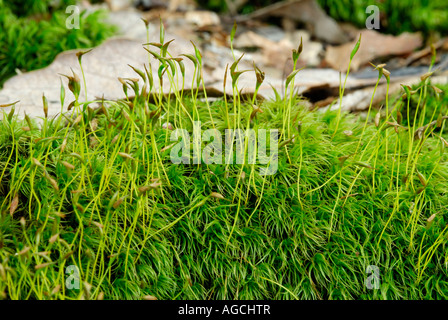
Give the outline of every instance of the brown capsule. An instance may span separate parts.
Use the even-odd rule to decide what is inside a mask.
[[[126,82],[123,78],[119,77],[118,78],[119,82],[124,86],[128,85],[126,83]]]
[[[219,193],[215,192],[213,192],[209,195],[211,196],[218,199],[225,199],[223,195]]]
[[[0,276],[5,282],[6,280],[6,272],[4,267],[0,262]]]
[[[59,188],[57,183],[55,179],[51,178],[49,178],[49,181],[53,188],[57,191],[59,191]]]
[[[117,154],[123,158],[134,160],[135,160],[130,154],[122,152],[118,152],[119,153]]]
[[[143,187],[139,187],[138,189],[140,193],[145,193],[146,191],[150,190],[150,187],[148,186],[141,186]]]
[[[343,156],[342,156],[338,158],[339,162],[339,165],[342,166],[348,158],[352,156],[352,154],[349,155]]]
[[[24,115],[25,113],[25,119],[27,123],[29,128],[31,129],[33,127],[32,124],[30,117],[29,118],[28,113],[27,115],[25,111]]]
[[[49,262],[45,263],[39,264],[35,266],[35,270],[36,270],[40,269],[45,268],[53,264],[55,262]]]
[[[89,139],[89,147],[93,149],[97,146],[99,142],[98,139],[94,136],[90,136]]]
[[[5,104],[0,104],[0,108],[8,107],[13,106],[19,102],[20,100],[14,102],[13,103]]]
[[[52,213],[58,217],[63,218],[65,218],[66,214],[59,212],[54,212]]]
[[[256,105],[252,105],[253,109],[253,110],[250,116],[250,120],[251,120],[259,113],[263,113],[263,110],[257,106]]]
[[[157,182],[157,181],[161,180],[157,178],[155,179],[150,179],[155,181],[152,183],[146,186],[139,187],[138,189],[140,193],[144,193],[151,189],[155,189],[161,186],[162,184],[161,182]]]
[[[125,79],[130,81],[134,83],[138,83],[139,81],[139,79],[137,78],[125,78]]]
[[[61,75],[65,77],[69,80],[68,83],[68,87],[71,92],[77,97],[79,96],[80,88],[80,80],[78,76],[74,73],[73,69],[71,70],[74,77],[61,74]]]
[[[78,75],[77,74],[73,72],[73,71],[72,69],[73,79],[75,83],[80,83],[80,79]]]
[[[80,122],[83,120],[83,115],[81,114],[74,120],[73,125],[74,126],[75,126]]]
[[[95,118],[93,119],[89,122],[91,130],[94,131],[96,131],[98,128],[98,120]]]
[[[154,296],[150,295],[146,295],[142,298],[145,300],[156,300],[158,299]]]
[[[40,161],[35,158],[32,158],[32,160],[33,164],[39,167],[43,168],[43,166],[40,162]]]
[[[81,156],[81,155],[75,152],[73,152],[69,154],[71,155],[69,156],[72,156],[76,158],[83,163],[84,163],[84,160]]]
[[[19,202],[19,200],[18,193],[16,193],[11,203],[10,210],[10,215],[12,216],[16,210],[18,206]]]
[[[50,253],[51,255],[51,251],[43,251],[41,252],[37,252],[34,254],[38,254],[36,255],[47,257]]]
[[[69,170],[74,170],[75,168],[75,166],[70,163],[65,161],[61,161],[61,162],[65,168],[67,168]]]
[[[255,64],[255,62],[253,62],[254,69],[256,76],[256,85],[259,86],[262,84],[265,78],[265,72],[261,71]]]
[[[114,145],[118,139],[120,135],[118,134],[115,136],[114,137],[111,141],[111,145]]]
[[[339,199],[343,200],[351,197],[356,197],[354,196],[359,195],[359,193],[353,193],[355,194],[350,194],[342,197]]]
[[[64,139],[61,145],[61,153],[64,152],[65,149],[67,145],[67,138],[64,138]]]
[[[16,254],[20,256],[24,255],[30,251],[31,247],[24,247],[21,251]]]
[[[78,58],[79,62],[81,62],[81,60],[82,56],[88,53],[94,49],[90,49],[86,51],[80,51],[76,53],[76,55]]]
[[[69,258],[75,251],[72,251],[68,252],[68,253],[64,255],[62,259],[65,260]],[[62,240],[61,238],[60,240]]]
[[[357,161],[355,162],[354,163],[354,164],[359,166],[371,169],[375,169],[372,166],[365,162]]]
[[[120,198],[113,204],[113,208],[115,209],[119,207],[122,203],[124,201],[125,197],[124,196]]]
[[[124,110],[122,110],[122,113],[125,119],[129,122],[131,122],[131,119],[128,113]]]
[[[149,21],[149,20],[142,18],[141,19],[144,23],[147,28],[150,22]]]
[[[49,242],[51,244],[55,242],[58,238],[59,237],[59,233],[56,234],[50,237]]]
[[[381,113],[379,112],[375,115],[374,122],[376,127],[380,127],[379,126],[381,115]]]
[[[404,185],[407,181],[409,176],[409,175],[410,174],[407,174],[403,175],[401,180]]]
[[[93,224],[98,227],[98,228],[102,230],[104,227],[105,226],[95,221],[92,221],[92,225]]]
[[[157,110],[152,110],[154,111],[150,112],[149,116],[151,120],[153,118],[157,119],[159,115],[157,114],[159,111],[159,109],[155,109]]]
[[[439,88],[433,85],[431,86],[433,90],[434,90],[436,94],[439,94],[444,93],[442,92],[444,91]]]
[[[48,116],[48,101],[44,94],[42,96],[43,103],[43,107],[45,118],[49,117]]]
[[[12,107],[7,117],[7,118],[10,123],[14,115],[15,111],[15,105],[13,106]]]
[[[147,101],[145,99],[144,107],[144,111],[146,116],[148,117],[150,114],[150,113]]]
[[[425,187],[420,187],[420,188],[416,190],[416,194],[419,194],[424,191]]]
[[[148,94],[147,86],[146,82],[145,82],[141,90],[141,96],[145,98],[149,95]]]
[[[423,186],[426,186],[427,184],[426,178],[418,171],[417,172],[417,176]]]
[[[432,72],[428,72],[421,76],[420,78],[422,82],[424,81],[431,76],[434,72],[434,71]]]
[[[68,105],[67,110],[68,111],[69,111],[73,108],[76,101],[75,99],[74,101],[73,101]]]
[[[61,287],[61,285],[57,284],[59,285],[56,285],[54,289],[51,291],[51,294],[52,296],[58,293]]]
[[[401,112],[399,111],[397,111],[397,123],[399,124],[403,123],[402,122],[403,117]]]
[[[174,144],[171,144],[162,148],[161,151],[162,152],[163,152],[169,149],[175,145],[177,143],[172,143]]]
[[[149,187],[153,188],[153,189],[157,188],[163,184],[160,182],[154,182],[150,184]]]
[[[440,113],[437,119],[436,126],[438,128],[440,128],[442,126],[443,122],[443,118],[442,113]]]

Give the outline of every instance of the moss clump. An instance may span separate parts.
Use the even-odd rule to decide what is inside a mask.
[[[97,11],[89,14],[82,12],[79,19],[80,29],[67,29],[65,20],[70,16],[65,11],[66,6],[75,3],[75,1],[65,1],[56,7],[49,7],[49,1],[32,1],[24,0],[19,2],[15,1],[0,0],[0,47],[0,88],[7,79],[16,74],[16,70],[27,71],[38,69],[49,65],[58,53],[67,50],[79,48],[89,48],[97,45],[116,32],[116,28],[103,22],[105,15],[105,11]]]
[[[146,85],[142,88],[135,79],[120,79],[129,95],[133,91],[135,97],[117,101],[73,101],[73,113],[53,118],[44,118],[39,126],[31,119],[20,120],[10,111],[0,123],[0,295],[10,299],[77,299],[81,298],[140,299],[148,295],[163,299],[442,299],[448,298],[446,257],[448,190],[448,137],[442,134],[445,120],[437,133],[432,125],[423,130],[412,123],[404,124],[399,114],[408,108],[411,95],[386,106],[378,117],[372,109],[365,121],[339,111],[309,112],[292,92],[264,102],[254,98],[244,101],[237,87],[237,61],[230,68],[234,90],[231,96],[210,103],[202,90],[177,90],[175,78],[184,71],[180,60],[169,60],[162,33],[160,53],[150,55],[153,63],[160,65],[157,75],[135,69]],[[171,154],[173,129],[183,129],[191,134],[193,121],[202,121],[202,130],[249,129],[278,129],[278,170],[272,175],[260,175],[261,164],[173,164]],[[377,289],[368,289],[365,284],[372,276],[366,271],[369,266],[377,267],[381,277]],[[193,83],[201,84],[201,56],[197,50],[195,55],[186,55],[196,65]],[[79,270],[79,289],[66,284],[68,267]],[[169,93],[155,90],[153,84],[162,79],[173,84]],[[431,88],[427,78],[414,94],[426,96]],[[257,85],[263,81],[264,74],[256,67]],[[77,97],[79,88],[72,82],[71,87]],[[293,86],[289,76],[285,88]],[[422,111],[426,99],[420,99]],[[203,141],[201,150],[209,143]]]

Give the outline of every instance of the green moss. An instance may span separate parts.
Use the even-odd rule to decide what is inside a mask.
[[[210,102],[201,90],[179,90],[174,84],[179,68],[172,69],[162,57],[151,62],[160,65],[160,77],[173,84],[169,92],[161,92],[151,87],[146,75],[140,74],[150,90],[149,97],[129,79],[125,83],[130,95],[133,90],[135,98],[117,101],[75,101],[72,114],[43,119],[39,127],[35,121],[18,119],[13,112],[4,115],[0,127],[0,295],[10,299],[61,299],[98,298],[102,292],[105,299],[140,299],[146,295],[169,299],[447,299],[446,249],[448,196],[448,159],[444,131],[430,127],[415,139],[419,124],[408,123],[394,124],[399,111],[408,110],[407,100],[399,100],[384,107],[379,122],[372,109],[365,123],[356,116],[335,111],[310,112],[294,94],[266,101],[241,99],[236,83],[231,97]],[[261,164],[173,164],[170,157],[171,130],[162,125],[167,122],[191,133],[193,120],[202,122],[202,130],[215,128],[221,132],[227,128],[278,129],[280,133],[278,169],[273,175],[260,175]],[[80,290],[66,288],[66,268],[72,265],[80,269]],[[376,266],[380,273],[379,289],[369,290],[365,284],[371,274],[366,272],[367,266]],[[424,110],[431,88],[427,79],[414,95],[423,94],[418,110]],[[264,111],[253,118],[254,103]]]
[[[350,22],[361,28],[365,27],[366,18],[372,13],[366,13],[366,8],[370,5],[377,5],[380,11],[381,21],[381,27],[380,31],[395,34],[399,34],[403,32],[423,32],[426,36],[433,32],[446,33],[448,30],[448,2],[441,0],[436,1],[420,0],[407,0],[403,1],[397,0],[381,1],[377,0],[373,1],[363,0],[318,0],[322,7],[334,18],[340,21]]]
[[[80,29],[67,29],[66,20],[69,15],[65,13],[65,7],[53,8],[52,13],[48,15],[48,1],[26,1],[21,7],[19,3],[0,0],[0,45],[0,86],[18,70],[23,72],[42,68],[50,64],[59,52],[79,48],[89,48],[97,45],[117,31],[115,27],[104,23],[105,12],[97,11],[89,14],[82,12],[80,18]],[[42,18],[34,18],[28,15],[32,14],[40,14]],[[23,12],[23,16],[16,16],[15,11]],[[75,1],[66,2],[66,5]]]

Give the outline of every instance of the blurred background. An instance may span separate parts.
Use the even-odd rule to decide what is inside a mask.
[[[136,40],[141,44],[146,42],[148,34],[155,37],[161,18],[167,32],[179,43],[193,41],[204,53],[204,72],[212,81],[221,79],[227,63],[234,58],[230,50],[230,35],[234,22],[239,26],[232,46],[239,53],[247,53],[241,62],[251,66],[253,61],[273,79],[270,83],[276,85],[276,80],[283,80],[292,70],[291,52],[302,40],[304,49],[299,61],[299,67],[313,68],[313,73],[303,74],[301,85],[306,87],[303,91],[312,102],[320,106],[335,100],[339,83],[338,73],[347,71],[349,54],[361,33],[363,41],[360,50],[352,63],[351,74],[356,78],[356,82],[349,82],[348,90],[370,86],[377,75],[370,64],[386,63],[388,70],[392,71],[392,78],[401,81],[405,78],[420,75],[427,71],[433,54],[437,50],[436,66],[439,71],[446,70],[448,45],[445,37],[448,31],[448,2],[444,0],[293,0],[289,1],[261,0],[82,0],[0,0],[0,89],[14,76],[49,66],[59,53],[69,50],[97,47],[108,39],[121,38]],[[74,13],[78,20],[79,28],[67,27],[74,22]],[[30,86],[16,82],[14,88]],[[7,94],[1,100],[11,100],[11,93]],[[373,4],[375,11],[366,10]],[[120,74],[111,74],[114,79]],[[74,4],[78,11],[73,11]],[[44,90],[39,87],[36,92]]]

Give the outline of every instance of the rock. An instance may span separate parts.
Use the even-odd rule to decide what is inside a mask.
[[[285,38],[286,34],[283,30],[283,29],[277,26],[273,25],[269,26],[267,26],[259,27],[254,30],[255,33],[271,41],[278,42]]]
[[[134,2],[134,0],[106,0],[107,3],[111,11],[118,11],[122,10],[127,9],[133,6]]]
[[[87,83],[88,93],[86,98],[81,73],[76,54],[79,50],[72,50],[59,54],[49,67],[15,76],[7,81],[0,93],[0,104],[9,103],[20,100],[16,107],[20,114],[24,111],[31,116],[37,117],[43,116],[42,99],[42,93],[47,97],[49,104],[49,117],[61,111],[60,94],[61,79],[65,89],[65,98],[63,109],[65,111],[74,98],[67,86],[67,79],[59,74],[72,75],[71,69],[81,78],[81,94],[79,98],[80,102],[88,100],[94,100],[102,97],[111,100],[124,98],[122,85],[117,78],[140,78],[127,64],[144,71],[144,64],[148,65],[148,53],[143,49],[142,42],[137,40],[115,38],[110,39],[83,56],[82,61]],[[182,53],[194,53],[193,48],[189,42],[170,34],[166,34],[167,39],[177,39],[170,45],[169,50],[173,56],[178,56]],[[185,61],[186,77],[185,81],[187,85],[191,83],[194,68],[192,63]],[[159,87],[157,72],[158,64],[151,58],[155,88]],[[165,78],[163,85],[164,91],[168,94],[170,87],[169,81]],[[158,29],[152,28],[151,37],[155,38],[158,33]],[[143,80],[139,79],[140,89],[143,85]],[[11,108],[1,108],[6,112]],[[132,95],[132,89],[128,89],[129,94]]]
[[[334,19],[328,16],[323,9],[319,6],[315,0],[297,0],[287,1],[289,0],[275,3],[258,10],[248,15],[238,17],[237,22],[242,22],[254,19],[264,19],[270,17],[276,17],[287,18],[293,21],[308,24],[310,30],[315,37],[328,43],[335,44],[339,44],[347,42],[349,39],[345,33],[341,29]]]
[[[202,27],[214,25],[218,25],[220,24],[220,20],[219,16],[215,13],[210,11],[189,11],[185,13],[185,18],[188,23],[190,23],[194,24],[198,27]]]
[[[141,20],[142,16],[140,12],[132,8],[131,9],[118,11],[109,13],[106,22],[117,26],[119,30],[118,29],[118,34],[127,38],[132,39],[139,40],[146,43],[147,35],[144,22]],[[150,30],[151,29],[155,28],[154,24],[149,26]]]
[[[267,47],[275,45],[275,42],[267,38],[252,31],[246,31],[240,35],[235,38],[233,44],[234,48],[259,48],[263,49]]]
[[[262,61],[265,66],[274,67],[285,69],[285,72],[289,73],[292,68],[292,62],[291,55],[292,49],[297,49],[300,43],[300,37],[303,36],[303,44],[304,50],[299,59],[299,67],[308,66],[315,66],[319,65],[321,60],[320,56],[323,49],[322,44],[309,41],[310,35],[305,32],[296,32],[292,37],[295,41],[290,41],[291,37],[284,37],[279,41],[275,42],[253,31],[246,31],[236,38],[234,42],[234,48],[258,48],[262,50]],[[288,60],[291,65],[287,65]]]
[[[403,85],[408,85],[410,86],[419,84],[421,82],[420,75],[416,76],[408,77],[402,77],[399,82],[397,78],[388,88],[386,84],[381,84],[376,88],[372,86],[355,91],[344,95],[341,103],[342,111],[349,112],[356,112],[368,110],[371,103],[373,108],[378,107],[384,102],[387,93],[391,96],[400,92]],[[445,84],[448,83],[448,72],[444,71],[441,75],[432,77],[431,80],[434,83],[441,83]],[[329,108],[336,111],[339,107],[339,100],[338,98],[332,106],[328,104],[319,110],[325,111]]]
[[[168,8],[169,11],[178,11],[176,10],[183,11],[189,11],[194,10],[197,8],[197,4],[195,0],[170,0],[170,2]]]

